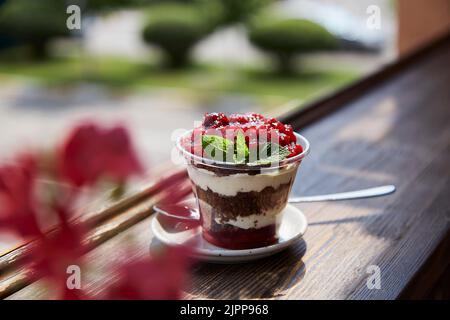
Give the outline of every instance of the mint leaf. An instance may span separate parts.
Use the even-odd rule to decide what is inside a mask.
[[[283,159],[290,153],[286,147],[283,147],[278,144],[270,142],[267,142],[263,144],[263,145],[259,150],[259,159],[263,159],[272,156],[280,155]]]
[[[287,147],[280,147],[279,151],[280,161],[283,160],[288,157],[291,153]]]
[[[249,161],[249,157],[250,151],[245,141],[245,136],[242,132],[238,132],[236,136],[236,143],[220,136],[210,135],[206,135],[202,136],[202,145],[204,152],[209,158],[217,161],[232,162],[236,164],[244,164]],[[259,148],[258,156],[258,160],[248,163],[249,166],[261,165],[265,165],[284,160],[290,153],[287,147],[280,146],[279,144],[268,142]]]
[[[211,135],[203,135],[202,138],[202,146],[206,154],[212,159],[221,161],[225,161],[230,158],[234,155],[234,146],[233,142],[229,140],[219,136]]]
[[[261,165],[270,164],[274,162],[279,162],[285,159],[290,153],[290,152],[287,147],[284,147],[279,145],[275,143],[267,142],[269,143],[266,143],[260,148],[259,153],[259,158],[258,160],[248,164],[251,165]]]
[[[249,150],[246,144],[245,137],[244,135],[240,130],[237,134],[236,139],[234,159],[235,164],[236,163],[241,164],[245,163],[246,160],[249,155]]]

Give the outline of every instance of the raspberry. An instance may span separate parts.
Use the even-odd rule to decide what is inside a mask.
[[[267,141],[270,142],[272,141],[278,143],[280,139],[280,135],[278,130],[271,128],[270,127],[267,131]]]
[[[203,125],[206,129],[211,128],[218,128],[222,126],[225,126],[229,124],[229,120],[228,119],[225,115],[224,113],[205,113],[203,121]]]
[[[286,146],[287,145],[291,142],[290,137],[290,136],[284,133],[281,133],[280,136],[280,140],[279,144],[282,146]]]
[[[289,158],[299,154],[303,151],[302,147],[296,144],[297,139],[291,125],[286,125],[282,123],[274,118],[268,118],[256,113],[236,114],[232,114],[228,117],[223,113],[206,113],[201,127],[194,130],[200,130],[204,134],[212,134],[207,132],[217,129],[216,133],[230,139],[236,139],[232,136],[239,130],[242,130],[246,136],[246,142],[249,147],[253,147],[262,141],[266,141],[270,142],[272,138],[283,147],[287,147],[290,152]],[[191,141],[191,147],[197,150],[198,142]],[[263,136],[267,134],[267,138]]]
[[[271,127],[275,129],[277,129],[281,131],[282,128],[283,130],[282,124],[274,118],[270,118],[265,121],[266,125],[267,124]]]
[[[258,134],[258,127],[255,125],[251,123],[249,123],[243,128],[245,128],[244,130],[246,131],[251,130],[256,133],[257,136]]]
[[[261,121],[259,122],[266,120],[266,118],[260,114],[256,113],[250,113],[249,116],[252,120],[253,121]]]
[[[303,152],[303,150],[302,146],[293,144],[291,144],[288,148],[288,149],[291,153],[288,155],[288,159],[289,158],[293,157]]]
[[[243,114],[231,114],[229,118],[230,123],[243,124],[245,124],[249,122],[248,116]]]
[[[292,128],[292,126],[288,125],[284,125],[284,129],[283,131],[289,138],[290,142],[294,142],[295,143],[297,139]]]
[[[230,123],[241,124],[247,124],[256,125],[264,123],[266,119],[261,115],[260,114],[252,113],[248,113],[246,114],[234,114],[230,115],[229,119]]]

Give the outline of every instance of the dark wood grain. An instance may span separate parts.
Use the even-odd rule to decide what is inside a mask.
[[[183,183],[187,178],[186,170],[179,169],[175,170],[171,167],[169,172],[166,166],[164,174],[159,174],[157,179],[152,183],[141,190],[119,200],[113,202],[108,199],[97,203],[91,204],[80,217],[77,218],[76,221],[83,224],[87,230],[91,230],[103,224],[117,216],[127,212],[129,209],[137,206],[143,202],[147,201],[163,192],[165,187],[178,183]],[[25,257],[35,244],[31,241],[20,246],[4,254],[0,255],[0,277],[9,272],[14,268],[20,267]]]
[[[448,257],[447,244],[450,224],[450,42],[447,40],[410,63],[350,100],[338,111],[299,131],[310,140],[312,147],[310,156],[302,163],[293,191],[294,195],[309,195],[350,190],[384,184],[395,184],[399,190],[389,197],[338,202],[299,204],[309,221],[309,227],[303,239],[287,250],[274,256],[250,263],[239,265],[198,264],[193,271],[192,283],[185,296],[191,299],[217,298],[234,299],[272,298],[277,299],[393,299],[402,297],[410,286],[415,298],[425,297],[430,289],[422,287],[445,277],[448,264],[441,262]],[[147,255],[158,243],[150,232],[150,219],[145,219],[102,244],[85,256],[91,266],[85,275],[84,288],[90,293],[99,293],[110,276],[106,271],[111,263],[124,260],[132,256]],[[8,298],[48,298],[53,294],[43,289],[39,281],[13,294]],[[370,266],[377,266],[381,273],[381,289],[370,289],[366,286]],[[430,275],[428,265],[437,251],[440,255],[432,265],[434,272]],[[128,250],[131,242],[138,250],[131,254]],[[427,280],[421,280],[421,274],[427,275]]]
[[[338,89],[323,96],[318,99],[283,114],[279,118],[282,122],[289,123],[298,128],[307,126],[324,117],[344,107],[359,97],[365,94],[393,76],[400,73],[414,65],[418,61],[444,45],[450,40],[450,33],[447,33],[430,43],[424,45],[410,52],[404,56],[400,60],[396,60],[387,64],[380,69],[368,74],[358,81]]]
[[[447,233],[446,237],[434,251],[425,264],[419,270],[414,277],[401,293],[399,298],[404,300],[407,299],[450,299],[450,233]]]
[[[142,190],[101,210],[92,212],[88,212],[76,219],[76,222],[83,224],[88,232],[85,240],[86,248],[89,251],[151,215],[153,205],[168,198],[180,200],[191,194],[191,188],[187,178],[187,174],[185,170],[171,170],[164,175],[160,175],[158,180]],[[32,283],[32,279],[36,279],[36,276],[32,277],[25,264],[27,254],[33,249],[35,242],[29,242],[1,256],[0,257],[0,299],[4,298]],[[177,189],[177,193],[168,194],[167,187],[173,187],[174,185]]]

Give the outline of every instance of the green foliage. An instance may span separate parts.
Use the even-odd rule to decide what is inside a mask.
[[[199,7],[191,5],[173,4],[164,4],[152,6],[149,9],[148,21],[143,31],[143,37],[146,42],[160,47],[166,55],[166,62],[168,67],[174,68],[183,67],[188,63],[190,51],[194,45],[211,31],[211,25],[202,13]]]
[[[141,4],[147,4],[157,6],[162,4],[169,5],[177,4],[194,6],[194,9],[202,12],[202,19],[206,19],[209,25],[214,28],[223,25],[227,25],[240,22],[246,22],[262,9],[272,2],[274,0],[133,0],[138,2]]]
[[[275,162],[279,162],[287,158],[290,153],[289,149],[280,145],[275,143],[267,142],[262,146],[258,156],[258,160],[257,160],[248,164],[250,165],[267,165]]]
[[[234,160],[235,163],[244,163],[249,156],[249,149],[246,143],[245,136],[240,130],[236,136],[236,137]]]
[[[144,2],[149,0],[70,0],[66,3],[70,4],[74,4],[79,5],[83,12],[91,12],[98,13],[107,11],[111,11],[115,9],[135,7],[142,4],[146,4]]]
[[[142,4],[160,4],[164,3],[166,4],[171,2],[174,3],[193,3],[199,1],[197,0],[136,0],[134,1],[138,1]]]
[[[12,34],[22,39],[32,40],[33,39],[39,40],[46,39],[56,36],[63,36],[67,34],[68,30],[66,26],[66,6],[63,1],[55,0],[42,0],[38,1],[28,0],[9,0],[0,10],[0,30],[5,33]]]
[[[67,13],[66,15],[66,5],[64,1],[56,0],[9,0],[0,9],[0,33],[6,36],[31,45],[33,49],[33,56],[36,58],[43,58],[47,56],[46,47],[49,40],[55,37],[66,36],[70,33],[66,26]]]
[[[335,68],[333,61],[313,60],[307,65],[297,77],[285,77],[270,74],[264,66],[254,67],[244,67],[236,69],[232,77],[223,77],[228,70],[226,66],[198,65],[192,68],[183,69],[170,72],[155,67],[153,63],[134,62],[122,59],[103,57],[92,57],[50,60],[37,64],[29,63],[22,60],[12,64],[10,59],[2,60],[0,56],[0,73],[6,80],[10,76],[16,76],[29,77],[47,86],[61,86],[76,85],[88,82],[98,84],[115,91],[146,90],[150,88],[170,88],[175,91],[180,88],[184,89],[177,93],[197,101],[197,105],[208,104],[213,100],[227,94],[249,96],[255,99],[255,104],[259,105],[265,110],[282,105],[293,99],[299,99],[303,101],[309,101],[355,80],[362,75],[354,70]]]
[[[250,34],[250,40],[258,46],[266,50],[275,51],[281,51],[290,53],[305,52],[335,48],[336,44],[336,40],[326,29],[315,23],[307,20],[294,19],[264,22],[251,29]]]
[[[219,3],[222,9],[222,24],[229,24],[239,22],[245,22],[249,19],[255,14],[273,1],[271,0],[214,0]]]
[[[252,43],[261,49],[273,55],[277,59],[279,70],[284,73],[288,73],[293,71],[292,61],[295,54],[299,54],[317,51],[337,49],[338,43],[337,39],[323,27],[311,21],[300,19],[273,19],[265,18],[251,24],[249,30],[249,38]]]

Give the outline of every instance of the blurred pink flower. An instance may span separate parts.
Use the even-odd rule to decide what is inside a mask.
[[[101,179],[105,178],[121,184],[132,175],[143,172],[127,131],[121,126],[106,129],[91,123],[85,123],[75,128],[54,155],[46,159],[29,154],[18,157],[13,165],[0,166],[0,231],[11,231],[26,239],[35,239],[24,262],[31,270],[30,277],[34,280],[44,277],[52,287],[58,290],[61,299],[91,299],[84,291],[67,288],[68,267],[72,265],[81,266],[83,256],[88,250],[85,244],[86,226],[80,223],[73,222],[73,208],[82,191],[78,188],[68,188],[62,184],[63,180],[76,187],[92,187]],[[130,261],[118,268],[118,281],[106,289],[108,299],[177,299],[181,297],[183,288],[186,283],[190,262],[188,248],[182,247],[170,247],[155,256]],[[187,183],[187,172],[183,171],[164,178],[148,191],[149,195],[162,191],[161,203],[176,203],[191,193],[192,189]],[[48,188],[35,193],[37,176],[55,177],[57,184],[43,184],[41,188]],[[47,220],[43,228],[39,227],[38,218],[58,218],[52,230],[46,230]]]
[[[102,128],[92,123],[85,123],[74,128],[74,129],[64,142],[60,150],[59,159],[60,167],[63,177],[76,186],[92,185],[101,178],[106,177],[112,179],[117,182],[122,182],[133,174],[137,174],[142,172],[142,167],[138,159],[126,129],[120,126],[109,129]]]
[[[105,174],[117,181],[121,182],[128,178],[132,175],[141,173],[143,169],[139,161],[131,142],[130,137],[126,129],[122,127],[116,127],[104,132],[102,150],[104,151],[105,163]]]
[[[37,278],[43,277],[47,277],[52,281],[58,284],[65,283],[67,276],[67,267],[71,265],[80,265],[82,255],[86,252],[86,248],[83,242],[85,231],[81,224],[74,223],[68,220],[71,215],[68,211],[68,207],[55,205],[54,210],[60,219],[55,229],[41,236],[34,246],[30,255],[33,271]]]
[[[88,295],[82,290],[74,289],[70,289],[66,287],[68,286],[64,286],[62,290],[61,289],[62,292],[60,296],[60,300],[90,300],[93,298]]]
[[[7,165],[0,167],[0,230],[7,230],[15,233],[25,238],[39,236],[40,232],[37,221],[37,203],[35,193],[35,182],[37,171],[37,166],[35,158],[27,153],[18,157],[14,165]]]
[[[118,280],[107,290],[106,299],[111,299],[160,300],[165,299],[172,300],[181,298],[183,290],[187,284],[188,276],[188,270],[192,262],[189,257],[189,248],[185,247],[167,247],[164,251],[155,256],[143,258],[139,260],[131,261],[121,266],[118,270]]]

